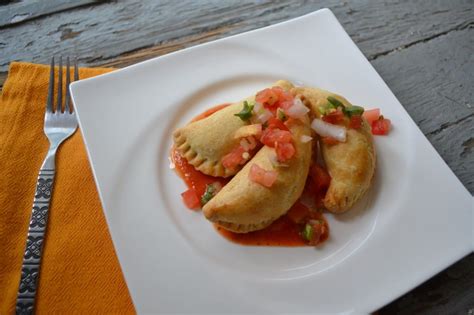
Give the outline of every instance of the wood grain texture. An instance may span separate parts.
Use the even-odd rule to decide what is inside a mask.
[[[76,8],[80,6],[98,2],[98,0],[50,0],[46,1],[36,0],[23,0],[4,7],[0,7],[0,27],[13,25],[14,24],[21,23],[44,15],[58,12],[69,9]]]
[[[201,43],[269,25],[308,13],[324,7],[330,8],[365,55],[372,63],[436,149],[472,194],[474,190],[474,129],[473,102],[474,0],[434,1],[428,0],[406,1],[389,0],[379,1],[362,0],[354,1],[322,0],[318,1],[281,0],[239,1],[224,0],[178,1],[169,0],[155,1],[121,0],[55,13],[14,25],[0,27],[0,87],[4,80],[9,62],[16,60],[48,63],[51,55],[79,55],[81,64],[88,66],[100,65],[121,67]],[[471,254],[432,279],[380,310],[379,314],[470,314],[474,314],[474,255]]]
[[[179,48],[265,26],[305,14],[324,7],[329,7],[369,59],[375,58],[386,53],[464,26],[473,22],[474,10],[472,1],[455,0],[451,1],[440,1],[420,0],[415,2],[395,1],[371,1],[367,0],[346,2],[327,0],[317,1],[232,1],[228,0],[186,1],[140,1],[126,0],[119,3],[112,2],[61,13],[21,24],[13,28],[3,28],[0,43],[0,71],[6,71],[8,63],[12,60],[27,60],[35,62],[46,63],[50,55],[59,53],[80,56],[80,61],[88,65],[110,64],[111,60],[118,59],[122,54],[174,42],[174,47]],[[140,60],[145,55],[141,52],[133,62]],[[161,51],[154,51],[150,56],[159,55]],[[206,32],[210,35],[202,37]],[[115,61],[115,65],[123,65]]]
[[[458,31],[454,31],[425,43],[421,43],[401,51],[383,56],[371,62],[420,128],[450,167],[471,193],[474,193],[474,57],[473,53],[474,45],[474,26]]]
[[[422,315],[436,315],[457,314],[470,315],[474,314],[474,279],[474,254],[471,254],[445,270],[407,294],[381,309],[378,313],[380,315],[409,315],[413,314]]]

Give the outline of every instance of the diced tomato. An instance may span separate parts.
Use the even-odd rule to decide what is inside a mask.
[[[380,117],[380,109],[376,108],[377,109],[373,109],[364,111],[363,116],[368,122],[369,124],[370,125]]]
[[[306,181],[305,192],[306,197],[312,197],[314,201],[314,205],[318,208],[323,208],[324,204],[323,200],[325,196],[331,182],[331,177],[324,168],[317,164],[311,166],[309,175]],[[316,212],[310,212],[316,216],[312,216],[312,218],[318,219]]]
[[[295,148],[292,143],[280,142],[276,142],[276,146],[275,147],[277,156],[277,160],[280,162],[284,162],[289,160],[294,156],[296,152]]]
[[[377,135],[386,135],[389,133],[391,126],[391,122],[390,120],[385,118],[382,116],[380,116],[377,120],[372,122],[372,134]]]
[[[277,108],[280,107],[286,109],[293,105],[293,95],[287,91],[286,91],[280,87],[271,87],[273,88],[268,88],[261,91],[256,94],[256,101],[262,104],[266,108],[270,109],[274,115]]]
[[[195,190],[191,189],[189,189],[181,194],[183,200],[185,204],[189,209],[196,210],[200,208],[200,201],[198,196]]]
[[[329,123],[334,124],[336,124],[342,122],[344,119],[344,115],[342,111],[338,110],[337,110],[330,113],[323,116],[322,115],[322,120]]]
[[[277,173],[274,171],[267,171],[262,168],[256,164],[252,164],[249,174],[249,179],[254,182],[266,187],[270,188],[275,182],[277,178]]]
[[[280,87],[274,87],[272,88],[278,96],[278,100],[281,102],[287,101],[291,101],[294,99],[293,95],[289,92]]]
[[[313,164],[310,170],[310,175],[313,181],[314,187],[314,192],[317,194],[322,192],[326,193],[325,192],[328,188],[330,184],[331,178],[330,176],[324,168],[319,165],[320,164],[314,163],[316,164]]]
[[[353,115],[350,120],[349,127],[353,129],[359,129],[362,125],[362,119],[360,115]]]
[[[241,165],[245,163],[246,159],[243,158],[243,153],[247,151],[241,146],[239,146],[235,148],[229,153],[223,157],[222,162],[223,166],[228,169],[233,170],[239,165]]]
[[[328,145],[333,145],[338,143],[340,142],[336,139],[331,137],[321,137],[321,138],[323,142],[324,143]]]
[[[310,216],[310,210],[305,205],[300,202],[296,202],[290,209],[287,213],[287,215],[293,222],[298,223],[302,223],[306,217]]]
[[[270,147],[275,147],[277,142],[278,143],[287,143],[291,142],[292,138],[292,136],[291,132],[283,130],[277,129],[272,129],[268,128],[263,131],[262,136],[260,140],[262,143]]]
[[[293,103],[294,98],[292,94],[289,92],[280,87],[273,87],[272,89],[276,95],[277,95],[278,99],[276,106],[277,106],[281,107],[285,109],[285,106],[291,106]],[[282,105],[284,103],[287,105]]]
[[[287,131],[289,131],[288,127],[280,120],[279,119],[275,117],[271,117],[267,122],[267,129],[279,129]]]
[[[256,101],[266,106],[272,107],[278,100],[278,95],[274,89],[275,88],[266,88],[256,94]]]

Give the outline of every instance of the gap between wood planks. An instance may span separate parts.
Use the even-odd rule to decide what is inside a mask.
[[[438,134],[444,130],[450,127],[458,124],[474,116],[474,113],[472,113],[457,120],[453,122],[449,122],[441,125],[439,128],[432,131],[426,134],[427,136],[430,135],[434,135]]]
[[[468,22],[462,23],[452,28],[447,30],[430,36],[425,38],[420,39],[404,45],[397,47],[393,49],[378,53],[371,55],[367,57],[369,61],[375,60],[380,57],[382,57],[394,52],[397,52],[415,45],[421,43],[425,43],[442,36],[447,35],[452,32],[455,31],[459,31],[464,30],[470,28],[474,26],[474,21],[472,21]]]
[[[100,57],[86,60],[86,63],[96,65],[103,67],[123,67],[151,58],[159,56],[189,47],[208,42],[222,37],[222,35],[230,31],[236,24],[231,25],[233,26],[222,26],[206,32],[195,35],[182,37],[176,40],[161,43],[158,45],[137,48],[106,59]]]
[[[154,57],[166,54],[174,51],[210,41],[219,38],[228,31],[236,27],[235,23],[232,27],[228,26],[220,27],[205,33],[196,35],[188,36],[167,42],[154,46],[141,47],[107,58],[108,61],[103,62],[101,57],[88,60],[86,62],[100,66],[107,67],[123,67]],[[462,23],[448,30],[400,46],[393,49],[367,56],[368,61],[376,60],[377,58],[385,56],[391,53],[400,51],[421,43],[425,43],[442,36],[447,35],[452,32],[459,31],[474,27],[474,21],[471,21]]]
[[[0,29],[16,25],[55,13],[63,12],[83,7],[101,4],[105,3],[105,1],[93,0],[49,0],[44,2],[32,1],[24,1],[16,3],[16,2],[0,7]]]
[[[210,41],[219,38],[237,25],[219,27],[205,33],[184,37],[157,45],[145,47],[141,47],[104,59],[100,57],[92,59],[84,60],[87,65],[106,67],[124,67],[151,58],[163,55],[178,50]],[[470,21],[458,25],[450,29],[416,41],[397,47],[393,49],[368,56],[368,60],[372,61],[395,52],[400,51],[421,43],[425,43],[437,38],[448,34],[452,32],[460,31],[474,27],[474,21]],[[2,87],[7,76],[7,72],[0,72],[0,88]],[[438,132],[436,130],[432,132]]]

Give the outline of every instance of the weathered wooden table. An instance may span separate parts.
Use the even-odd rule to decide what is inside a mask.
[[[474,0],[438,1],[423,0],[413,1],[329,1],[270,1],[266,0],[250,1],[211,0],[193,1],[140,1],[136,0],[108,2],[85,0],[61,0],[39,1],[14,1],[0,6],[0,85],[4,82],[9,63],[14,60],[48,63],[51,55],[77,55],[83,66],[106,66],[121,67],[190,46],[286,20],[327,6],[332,10],[352,38],[384,79],[429,140],[470,192],[474,192]],[[379,314],[449,314],[474,314],[474,254],[471,254],[435,277],[380,310]],[[447,224],[449,224],[449,209],[446,209]]]

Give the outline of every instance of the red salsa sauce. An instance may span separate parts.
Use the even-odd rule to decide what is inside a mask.
[[[227,230],[216,224],[215,227],[219,234],[231,241],[239,244],[251,246],[285,246],[289,247],[302,246],[312,246],[302,236],[302,232],[304,228],[305,224],[308,220],[318,220],[322,223],[323,227],[318,245],[328,239],[329,235],[329,226],[321,211],[310,209],[298,200],[287,213],[262,230],[246,233],[235,233]],[[223,186],[228,183],[230,179],[223,178],[206,175],[197,170],[182,157],[175,147],[173,147],[170,154],[173,163],[178,174],[185,182],[189,189],[194,190],[198,196],[202,196],[205,192],[206,186],[218,182]],[[196,121],[207,117],[230,104],[221,104],[210,109],[195,117],[192,121]],[[314,188],[314,183],[310,178],[306,184],[305,193],[312,193],[316,200],[316,205],[321,204],[321,194],[313,194]]]
[[[220,184],[225,185],[230,179],[215,177],[204,174],[197,170],[191,165],[187,161],[184,157],[181,156],[174,146],[172,147],[170,155],[171,159],[175,166],[175,169],[178,174],[185,182],[189,189],[193,189],[200,197],[205,191],[207,185],[217,182],[222,183]],[[225,104],[221,104],[209,109],[192,119],[192,122],[200,120],[205,118],[211,115],[219,110],[224,108],[230,104],[227,103]]]
[[[227,239],[233,242],[244,245],[263,246],[284,246],[288,247],[305,246],[309,246],[308,242],[303,238],[301,234],[304,227],[303,220],[309,218],[317,220],[322,220],[324,223],[324,231],[319,239],[319,244],[324,242],[329,236],[329,225],[321,212],[309,209],[298,200],[287,213],[262,230],[246,233],[235,233],[227,230],[215,224],[215,227],[220,234]]]
[[[182,157],[174,146],[171,151],[171,158],[175,166],[175,169],[178,174],[185,182],[189,189],[193,189],[197,194],[199,196],[203,195],[205,191],[208,184],[212,184],[216,182],[221,183],[223,187],[230,179],[215,177],[203,174],[188,163],[186,159]]]

